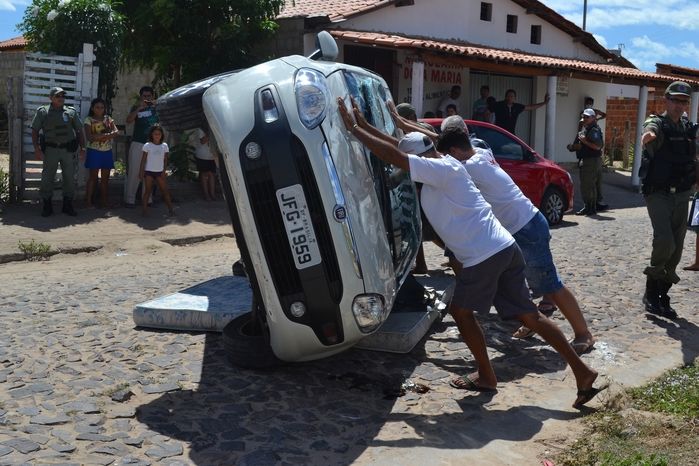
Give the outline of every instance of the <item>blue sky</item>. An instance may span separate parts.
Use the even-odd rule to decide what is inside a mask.
[[[601,44],[608,48],[617,48],[622,44],[622,54],[639,68],[646,71],[655,71],[655,63],[669,63],[691,68],[699,69],[699,1],[695,0],[597,0],[589,0],[586,29],[593,34]],[[31,0],[0,0],[0,41],[19,35],[14,26],[21,21],[25,9]],[[543,3],[578,25],[582,26],[583,8],[584,0],[544,0]]]

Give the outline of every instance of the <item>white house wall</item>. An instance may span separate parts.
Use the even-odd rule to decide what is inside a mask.
[[[580,42],[574,42],[573,37],[548,23],[540,17],[533,14],[527,14],[525,9],[510,1],[504,0],[492,0],[492,20],[488,22],[480,20],[480,1],[440,0],[416,0],[414,5],[399,7],[387,7],[349,19],[337,25],[344,29],[391,33],[403,35],[427,37],[446,40],[454,40],[504,49],[520,50],[531,53],[599,62],[605,62],[602,58]],[[541,45],[536,45],[530,43],[531,25],[542,25]],[[518,16],[518,32],[514,34],[506,32],[506,19],[508,14]]]

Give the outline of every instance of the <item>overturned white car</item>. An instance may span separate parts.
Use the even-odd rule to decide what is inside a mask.
[[[385,102],[392,98],[384,80],[365,69],[333,62],[338,52],[334,41],[327,33],[320,36],[319,60],[297,56],[285,57],[177,89],[158,99],[158,110],[164,127],[179,130],[206,125],[217,148],[222,182],[235,234],[254,296],[252,312],[233,320],[224,330],[224,340],[229,358],[236,364],[248,367],[265,367],[281,361],[302,361],[328,356],[349,347],[378,328],[388,317],[398,290],[409,271],[422,237],[416,190],[408,175],[377,159],[347,133],[338,115],[336,97],[355,97],[369,122],[391,135],[396,131]],[[203,118],[193,113],[203,108]]]

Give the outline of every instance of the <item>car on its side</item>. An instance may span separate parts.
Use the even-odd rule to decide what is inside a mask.
[[[495,125],[482,121],[464,120],[471,135],[486,142],[490,147],[499,164],[510,176],[522,191],[539,209],[551,225],[559,224],[563,219],[564,214],[573,210],[574,190],[572,179],[569,173],[563,168],[542,156],[515,135]],[[440,128],[443,118],[431,118],[419,120],[433,126],[438,133]]]
[[[223,338],[229,361],[244,367],[268,367],[279,361],[304,361],[328,356],[348,348],[379,328],[390,313],[398,291],[409,272],[420,243],[421,227],[415,187],[407,174],[379,160],[347,132],[339,116],[337,98],[355,98],[369,122],[390,135],[397,131],[386,103],[392,98],[383,78],[362,68],[334,62],[338,48],[329,33],[320,34],[319,60],[298,56],[284,57],[226,75],[215,76],[209,84],[188,86],[197,92],[175,91],[160,98],[158,111],[164,126],[206,126],[217,152],[223,188],[241,255],[253,292],[252,312],[233,320],[225,327]],[[189,110],[183,110],[176,104],[187,100]],[[192,98],[199,95],[198,108]]]

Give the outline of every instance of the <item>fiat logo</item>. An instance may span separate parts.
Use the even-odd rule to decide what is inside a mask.
[[[334,208],[334,217],[336,221],[341,222],[345,220],[346,216],[346,210],[344,206],[340,205],[336,205]]]

